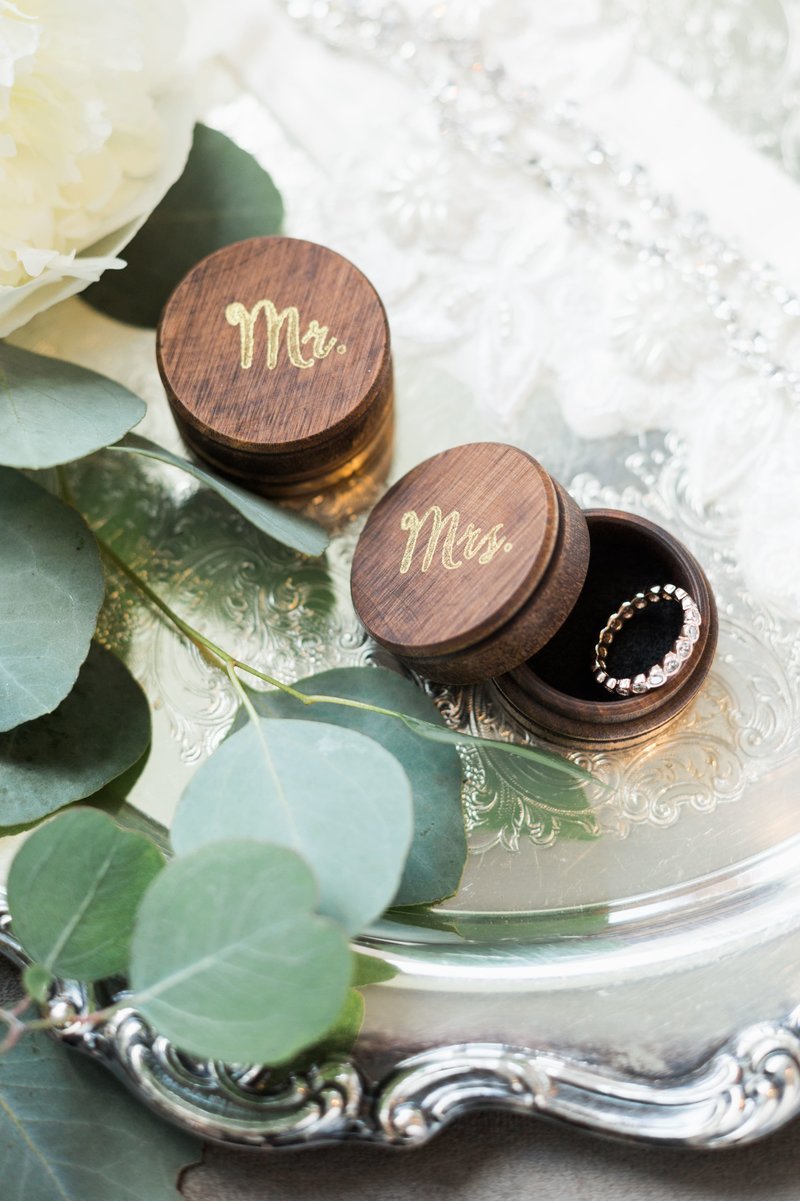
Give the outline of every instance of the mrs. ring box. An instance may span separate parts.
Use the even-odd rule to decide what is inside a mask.
[[[199,262],[176,287],[165,307],[158,327],[157,352],[159,368],[177,425],[192,452],[218,472],[262,494],[277,498],[310,495],[367,474],[379,479],[389,467],[393,434],[393,380],[389,329],[383,305],[368,279],[343,256],[306,240],[263,236],[227,246]]]
[[[685,709],[704,680],[713,658],[717,636],[716,605],[704,572],[690,552],[667,531],[633,514],[608,510],[583,511],[537,461],[519,448],[499,443],[474,443],[449,449],[421,463],[395,484],[375,507],[358,542],[352,568],[353,605],[370,635],[425,678],[458,685],[492,678],[497,697],[521,724],[563,740],[619,747],[650,735]]]

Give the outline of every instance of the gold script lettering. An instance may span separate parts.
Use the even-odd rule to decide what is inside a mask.
[[[337,340],[334,336],[326,342],[329,330],[327,326],[321,326],[315,321],[311,321],[307,331],[304,335],[302,341],[304,345],[309,341],[313,341],[312,352],[316,359],[324,358],[336,347]]]
[[[405,512],[401,519],[401,529],[409,534],[400,568],[400,574],[406,574],[411,568],[421,531],[430,518],[428,539],[420,567],[421,572],[428,572],[436,555],[441,539],[441,563],[446,570],[454,570],[464,565],[463,559],[457,557],[460,551],[467,561],[477,557],[480,564],[488,564],[501,549],[507,552],[512,549],[512,544],[502,536],[503,523],[498,523],[485,533],[471,521],[459,536],[458,529],[461,517],[459,510],[453,510],[445,516],[439,506],[435,505],[429,507],[421,517],[413,510]]]
[[[266,328],[266,361],[268,369],[274,370],[278,363],[282,334],[285,330],[284,343],[287,356],[292,365],[299,369],[306,369],[314,366],[315,362],[328,356],[335,346],[340,354],[347,349],[334,337],[328,338],[329,329],[312,320],[301,338],[299,310],[294,306],[288,306],[279,312],[271,299],[260,299],[251,309],[238,300],[227,305],[225,315],[227,322],[234,327],[238,326],[240,334],[240,365],[244,370],[252,367],[254,355],[256,324],[262,312]],[[304,357],[303,347],[311,342],[311,357]]]

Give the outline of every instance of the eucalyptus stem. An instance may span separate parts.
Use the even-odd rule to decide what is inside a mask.
[[[230,659],[226,652],[183,620],[150,586],[145,579],[133,570],[113,549],[106,541],[95,532],[95,536],[104,555],[147,599],[157,609],[186,637],[201,650],[211,654],[223,664]]]
[[[130,565],[124,561],[102,537],[95,532],[99,546],[110,563],[189,641],[216,667],[226,673],[246,707],[251,718],[258,720],[258,715],[249,698],[238,673],[243,672],[290,696],[304,705],[329,704],[372,713],[399,721],[419,736],[438,741],[450,741],[513,753],[559,770],[584,782],[592,782],[604,791],[608,788],[587,771],[567,759],[520,745],[439,728],[433,724],[398,711],[349,698],[320,694],[307,694],[237,658],[176,614],[172,609]]]
[[[104,555],[182,634],[206,656],[210,656],[217,667],[223,670],[230,676],[229,668],[246,671],[272,686],[283,691],[304,703],[310,703],[310,699],[295,689],[276,678],[258,670],[239,660],[184,620],[151,588],[149,584],[124,561],[102,537],[94,533]]]
[[[31,998],[25,995],[12,1009],[0,1008],[0,1023],[5,1024],[7,1032],[0,1044],[0,1055],[12,1049],[19,1041],[28,1028],[28,1024],[22,1021],[22,1016],[27,1010],[31,1003]]]
[[[56,467],[56,472],[59,490],[63,501],[76,509],[74,496],[71,489],[65,466],[59,463]]]
[[[259,721],[259,716],[245,687],[236,672],[235,666],[230,662],[227,666],[227,674],[243,706],[247,712],[249,719],[257,726]]]
[[[329,703],[368,711],[406,721],[404,714],[355,700],[324,695],[309,695],[237,658],[185,621],[151,588],[149,584],[122,559],[104,539],[95,533],[98,542],[104,555],[187,639],[206,655],[210,655],[216,661],[215,665],[225,672],[231,680],[244,704],[253,708],[236,672],[245,672],[291,696],[304,704]]]
[[[26,1034],[42,1031],[58,1030],[63,1024],[63,1019],[53,1017],[39,1018],[23,1022],[22,1017],[34,1000],[31,996],[25,995],[12,1009],[0,1008],[0,1023],[5,1024],[7,1031],[0,1043],[0,1056],[12,1050]],[[106,1008],[91,1012],[77,1019],[80,1023],[94,1026],[106,1021],[122,1006],[119,1002]]]

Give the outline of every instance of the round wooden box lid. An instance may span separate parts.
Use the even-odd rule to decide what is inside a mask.
[[[589,546],[587,525],[579,508],[535,459],[516,447],[498,443],[473,443],[447,450],[421,463],[392,487],[374,509],[359,540],[353,561],[351,583],[354,606],[371,637],[432,679],[461,684],[493,676],[523,662],[553,636],[575,604],[588,568]]]
[[[308,241],[282,237],[253,238],[221,249],[199,262],[175,289],[162,312],[157,339],[158,366],[177,422],[191,448],[230,475],[268,482],[318,479],[363,451],[385,434],[391,420],[392,378],[389,329],[383,305],[368,279],[342,255]]]

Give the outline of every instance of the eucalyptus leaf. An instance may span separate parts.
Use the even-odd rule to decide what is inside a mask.
[[[542,750],[534,746],[469,734],[426,717],[422,717],[386,706],[378,706],[382,711],[382,715],[403,723],[409,730],[431,742],[458,747],[472,747],[488,753],[496,752],[504,758],[508,756],[525,760],[530,764],[539,765],[549,771],[585,783],[592,783],[599,791],[608,791],[608,787],[578,764],[553,752]],[[372,703],[353,699],[343,701],[343,707],[352,707],[354,711],[369,709]],[[327,695],[307,692],[314,704],[324,704],[327,700]],[[538,779],[538,772],[530,775],[531,780]],[[364,671],[376,670],[371,668],[354,669]]]
[[[46,1001],[54,978],[52,972],[38,963],[30,963],[23,971],[23,982],[25,993],[36,1001],[42,1004]]]
[[[354,957],[356,962],[354,978],[341,1011],[333,1024],[318,1043],[304,1050],[299,1060],[293,1061],[292,1070],[303,1064],[320,1063],[324,1058],[337,1052],[350,1051],[358,1038],[364,1019],[366,1007],[365,999],[359,990],[367,985],[388,980],[396,975],[396,970],[379,958],[356,953]]]
[[[178,468],[213,490],[259,530],[280,542],[310,556],[322,555],[328,545],[329,537],[322,527],[308,518],[219,479],[214,474],[138,435],[128,435],[124,440],[108,448],[112,451],[135,454],[159,461]]]
[[[43,1034],[27,1035],[0,1059],[0,1157],[3,1201],[112,1201],[181,1201],[176,1182],[183,1168],[200,1158],[201,1143],[158,1118],[132,1096],[106,1070],[65,1049]]]
[[[412,837],[413,808],[410,784],[398,760],[375,741],[359,733],[325,723],[290,720],[253,722],[227,739],[191,778],[179,804],[172,827],[172,845],[179,855],[227,838],[257,838],[297,851],[313,870],[320,887],[319,910],[338,921],[351,935],[360,932],[384,911],[397,890]]]
[[[497,946],[506,946],[515,941],[525,945],[558,941],[564,946],[567,939],[577,939],[609,932],[611,922],[608,907],[601,905],[534,915],[512,912],[493,915],[483,913],[455,915],[454,929],[460,937],[470,942],[483,943],[491,941]]]
[[[132,1002],[160,1033],[189,1053],[234,1062],[281,1063],[319,1039],[338,1017],[347,996],[352,973],[352,958],[345,934],[335,923],[314,913],[316,886],[309,868],[292,851],[258,842],[227,841],[204,847],[169,864],[151,885],[140,907],[132,947],[131,970]]]
[[[30,958],[51,973],[88,982],[127,971],[134,917],[143,895],[164,864],[158,849],[144,836],[122,830],[110,818],[96,810],[79,808],[63,813],[39,828],[25,841],[12,862],[8,882],[8,900],[16,934]]]
[[[82,457],[118,440],[142,419],[146,411],[145,403],[126,388],[106,377],[81,367],[2,342],[0,346],[0,462],[13,467],[41,469]]]
[[[409,935],[396,927],[403,926],[436,931],[441,934],[454,935],[458,939],[480,945],[480,954],[490,945],[496,948],[510,947],[515,943],[537,945],[546,953],[547,943],[606,932],[611,924],[607,906],[596,905],[549,912],[532,912],[509,910],[439,910],[428,908],[398,908],[390,911],[384,916],[385,929],[381,933],[393,940],[407,939]]]
[[[116,656],[94,643],[68,696],[50,713],[0,734],[0,827],[23,825],[39,819],[71,803],[91,796],[129,770],[135,770],[147,755],[151,734],[150,711],[145,695],[128,670]]]
[[[559,755],[523,744],[471,735],[463,731],[444,726],[440,727],[411,715],[400,715],[401,719],[408,728],[428,740],[450,745],[474,747],[479,750],[518,758],[584,782],[595,784],[599,788],[605,787],[590,773],[574,762]],[[530,779],[534,780],[538,777],[532,772]]]
[[[0,694],[0,732],[51,712],[72,688],[88,652],[104,593],[104,580],[96,543],[79,514],[17,471],[0,466]]]
[[[86,798],[95,807],[101,808],[115,816],[122,807],[141,776],[149,760],[151,748],[149,740],[147,745],[142,753],[131,766]]]
[[[307,1050],[303,1055],[303,1060],[312,1060],[318,1063],[324,1058],[332,1054],[350,1051],[356,1041],[362,1025],[365,1013],[365,1002],[361,993],[354,988],[350,988],[340,1012],[335,1021],[317,1045]]]
[[[377,713],[329,704],[305,705],[284,692],[252,693],[253,704],[262,715],[325,722],[353,729],[379,742],[400,761],[412,786],[414,809],[414,835],[406,865],[393,904],[401,905],[431,903],[453,894],[458,886],[467,853],[461,803],[462,769],[455,747],[423,740],[397,720]],[[355,667],[330,670],[300,681],[295,687],[305,694],[343,697],[402,712],[444,728],[444,721],[432,701],[409,679],[385,669]],[[236,719],[239,726],[247,719],[241,710]]]
[[[355,955],[356,963],[353,984],[353,988],[360,988],[376,983],[388,981],[397,975],[397,970],[377,955],[367,955],[357,951]]]
[[[107,272],[83,293],[83,298],[109,316],[136,325],[154,327],[170,293],[187,271],[205,256],[226,245],[249,237],[280,233],[284,204],[270,177],[254,158],[221,133],[200,124],[195,127],[193,144],[184,171],[124,251],[127,267],[121,271]]]
[[[570,777],[554,766],[534,765],[521,758],[499,753],[493,748],[479,752],[487,791],[524,798],[524,806],[517,815],[520,835],[535,828],[560,839],[593,840],[600,836],[600,826],[589,795],[582,781]],[[482,813],[480,824],[482,834],[494,829],[501,833],[508,829],[510,819],[507,807],[499,805]]]
[[[88,803],[109,814],[121,828],[142,834],[146,837],[167,857],[171,857],[172,851],[168,829],[147,813],[124,800],[107,799],[107,791],[103,790],[89,799]]]

